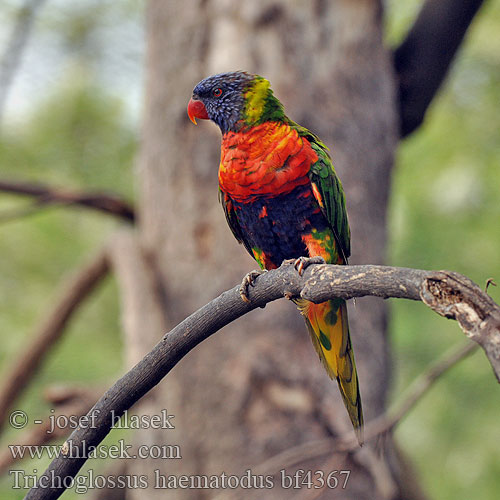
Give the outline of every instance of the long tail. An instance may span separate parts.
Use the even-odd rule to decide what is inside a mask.
[[[307,324],[313,344],[325,369],[330,377],[336,379],[345,405],[360,444],[363,442],[363,415],[357,374],[353,351],[350,338],[346,304],[344,300],[331,300],[317,304],[302,299],[297,301],[297,305]]]

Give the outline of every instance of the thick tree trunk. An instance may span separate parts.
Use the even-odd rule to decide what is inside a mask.
[[[157,269],[159,287],[169,321],[174,324],[257,266],[233,238],[217,201],[217,175],[220,135],[214,124],[203,122],[196,128],[188,121],[185,108],[193,86],[206,75],[241,68],[268,77],[291,118],[313,130],[331,147],[334,163],[345,187],[352,234],[353,263],[384,263],[387,201],[398,130],[393,70],[382,39],[382,14],[379,0],[350,0],[294,2],[264,0],[259,2],[150,0],[147,11],[148,56],[145,113],[139,172],[139,197],[140,241],[148,261]],[[176,434],[137,435],[138,442],[179,444],[183,459],[147,464],[165,474],[242,474],[276,453],[309,440],[343,433],[351,428],[335,383],[327,378],[313,350],[304,323],[292,305],[282,301],[235,323],[191,352],[154,394],[154,406],[175,414]],[[386,306],[378,299],[361,299],[350,309],[351,329],[358,367],[366,421],[384,411],[391,372],[386,337]],[[387,453],[375,453],[370,443],[351,456],[320,457],[299,466],[307,470],[352,470],[346,489],[326,490],[321,498],[401,498],[399,460],[387,460],[393,447],[389,442]],[[218,492],[209,490],[131,491],[130,498],[213,498]],[[129,335],[139,340],[148,326],[147,307],[142,318],[129,322]],[[271,492],[262,493],[267,498],[288,498],[291,492],[278,489],[279,475]],[[242,489],[235,498],[246,498]],[[137,468],[144,474],[144,460]]]

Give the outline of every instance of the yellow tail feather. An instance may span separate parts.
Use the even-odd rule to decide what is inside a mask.
[[[310,333],[312,342],[330,378],[337,380],[341,394],[359,442],[362,444],[363,419],[361,401],[357,374],[353,351],[350,338],[346,303],[342,300],[331,300],[318,304],[300,299],[296,301],[298,308],[304,317]]]

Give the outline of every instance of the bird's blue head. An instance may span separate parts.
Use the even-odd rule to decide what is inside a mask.
[[[218,74],[204,79],[195,86],[192,97],[188,105],[188,116],[196,124],[195,118],[212,120],[219,126],[223,134],[229,131],[237,132],[246,126],[251,126],[270,119],[272,113],[274,118],[284,116],[282,104],[273,96],[269,81],[260,76],[241,71]]]

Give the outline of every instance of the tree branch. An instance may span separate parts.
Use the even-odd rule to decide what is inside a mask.
[[[2,378],[2,384],[0,388],[0,428],[3,426],[10,408],[27,384],[50,349],[61,336],[66,325],[77,308],[96,286],[107,274],[109,267],[105,250],[101,250],[95,257],[74,275],[66,285],[61,296],[35,333],[30,345],[22,352],[19,358],[14,360],[12,366],[7,369],[5,374]]]
[[[413,382],[410,387],[406,392],[406,397],[400,402],[395,404],[393,408],[388,411],[386,415],[378,418],[371,422],[372,429],[367,432],[367,440],[380,434],[391,430],[406,416],[415,405],[439,379],[446,372],[461,361],[475,352],[479,348],[478,344],[470,342],[457,346],[453,346],[438,359],[430,364]]]
[[[194,347],[224,326],[250,311],[284,296],[302,297],[317,303],[333,297],[348,298],[373,295],[385,298],[393,297],[422,300],[440,313],[457,319],[467,335],[481,345],[485,350],[498,378],[500,377],[500,307],[478,287],[467,278],[458,274],[442,271],[437,272],[380,266],[354,266],[312,265],[307,268],[303,276],[299,276],[292,265],[284,264],[278,269],[270,271],[258,277],[250,292],[250,304],[243,302],[239,294],[239,286],[225,292],[194,313],[166,334],[153,350],[109,389],[90,411],[88,415],[97,415],[94,428],[81,428],[74,431],[63,446],[63,450],[39,479],[39,487],[29,491],[25,499],[57,499],[64,491],[64,478],[75,476],[86,460],[83,451],[99,444],[113,427],[112,416],[120,416],[153,387]],[[55,484],[52,478],[60,478],[62,484]],[[69,450],[78,451],[69,456]]]
[[[0,181],[0,191],[15,194],[28,196],[36,198],[38,207],[47,206],[56,204],[69,205],[78,205],[110,214],[130,222],[134,222],[135,218],[134,208],[127,202],[111,194],[78,192],[57,189],[39,184],[34,184],[23,182]]]
[[[484,0],[426,0],[414,24],[403,43],[395,50],[394,57],[395,70],[399,78],[399,89],[401,136],[405,137],[421,125],[426,111],[446,76],[451,63],[464,38],[468,28],[482,4]]]

